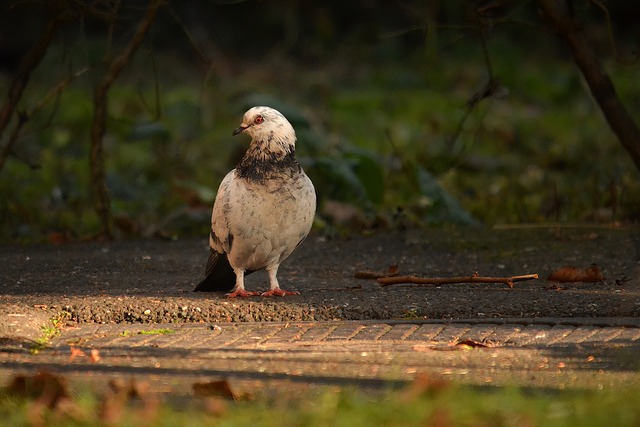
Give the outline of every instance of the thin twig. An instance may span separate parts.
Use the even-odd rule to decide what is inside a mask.
[[[496,277],[474,276],[456,277],[434,278],[424,278],[413,276],[386,277],[377,279],[377,282],[384,286],[406,283],[425,285],[436,285],[462,283],[503,283],[513,289],[515,282],[536,279],[538,278],[538,274],[527,274],[525,275],[507,277]]]
[[[607,25],[607,33],[610,45],[612,50],[613,56],[616,62],[622,65],[631,65],[635,64],[638,60],[640,56],[636,53],[634,54],[634,58],[630,60],[625,60],[620,57],[618,50],[617,45],[613,31],[610,14],[608,9],[601,1],[597,0],[591,0],[591,2],[601,9],[605,16]]]

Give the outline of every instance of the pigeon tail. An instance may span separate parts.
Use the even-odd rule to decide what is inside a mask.
[[[206,271],[206,277],[198,284],[194,290],[194,292],[217,292],[215,291],[227,292],[232,291],[236,283],[236,275],[228,260],[226,253],[219,253],[213,249],[211,249]],[[253,271],[245,271],[245,275],[253,274]]]

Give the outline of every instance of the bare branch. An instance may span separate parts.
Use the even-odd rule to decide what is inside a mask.
[[[612,82],[597,57],[589,46],[579,23],[571,16],[565,3],[559,0],[537,0],[544,14],[550,23],[566,41],[570,48],[575,62],[581,71],[593,95],[611,128],[630,155],[636,166],[640,171],[640,130],[620,100]]]
[[[8,95],[4,103],[0,109],[0,140],[4,132],[9,124],[17,106],[27,85],[33,70],[37,67],[44,56],[57,30],[59,24],[63,21],[69,18],[69,16],[60,12],[51,11],[55,14],[53,18],[48,21],[40,38],[36,43],[26,54],[22,60],[18,70],[11,84]],[[4,145],[0,147],[0,171],[1,171],[7,158],[12,151],[13,146],[17,139],[18,133],[24,122],[20,123],[21,119],[19,119],[18,128],[18,132],[13,132],[12,136]]]
[[[91,187],[95,197],[95,208],[102,224],[102,232],[105,237],[113,238],[113,229],[111,217],[110,201],[105,180],[103,141],[103,137],[105,133],[108,108],[107,103],[107,94],[120,73],[130,61],[136,51],[143,41],[155,18],[156,13],[164,0],[151,0],[144,16],[141,20],[132,39],[119,56],[114,59],[108,66],[107,70],[96,87],[94,93],[94,116],[91,131],[91,147],[89,160],[91,177]]]

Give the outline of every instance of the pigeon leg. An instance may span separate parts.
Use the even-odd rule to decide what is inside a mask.
[[[244,269],[235,269],[234,271],[236,275],[236,284],[230,293],[225,294],[228,298],[243,297],[248,297],[260,295],[260,292],[249,292],[244,289]]]
[[[264,297],[276,296],[299,295],[299,292],[295,291],[286,291],[281,289],[278,282],[277,277],[277,271],[279,266],[277,265],[274,267],[267,267],[267,271],[269,275],[270,283],[270,290],[265,292],[260,295]]]

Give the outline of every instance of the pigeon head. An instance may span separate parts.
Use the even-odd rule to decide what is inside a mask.
[[[275,154],[282,154],[283,156],[294,151],[296,138],[295,131],[287,119],[278,111],[272,108],[264,106],[257,106],[250,109],[244,114],[242,123],[238,128],[234,130],[233,135],[237,135],[241,133],[248,133],[252,138],[252,145],[256,144],[261,150]]]

